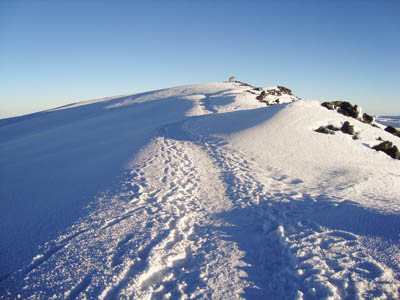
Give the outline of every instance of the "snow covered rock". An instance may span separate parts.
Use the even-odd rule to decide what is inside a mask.
[[[288,103],[296,101],[301,99],[293,95],[291,90],[285,87],[281,86],[274,86],[276,87],[260,88],[253,88],[252,90],[248,90],[248,92],[258,95],[255,98],[259,101],[269,106],[284,103]],[[257,93],[260,92],[262,93]]]
[[[277,86],[277,87],[280,91],[282,95],[283,94],[292,95],[292,91],[289,89],[285,87],[281,86]]]
[[[260,95],[257,96],[256,99],[262,102],[267,97],[267,93],[263,90]]]

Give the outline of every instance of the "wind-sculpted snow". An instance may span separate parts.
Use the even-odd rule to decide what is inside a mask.
[[[22,121],[32,125],[26,133],[23,129],[26,125],[18,121],[0,127],[8,136],[2,146],[10,167],[29,166],[25,161],[17,161],[25,153],[17,145],[35,144],[38,152],[49,151],[38,161],[42,164],[52,155],[68,164],[75,164],[76,187],[87,185],[84,177],[90,175],[91,180],[114,180],[108,186],[94,185],[100,191],[90,190],[93,200],[84,200],[83,194],[60,188],[56,180],[53,189],[46,181],[34,187],[28,185],[22,195],[34,192],[47,199],[32,212],[39,214],[32,218],[39,225],[23,234],[15,228],[16,236],[12,239],[2,234],[2,244],[9,248],[0,280],[0,298],[45,299],[382,299],[398,299],[400,287],[399,215],[400,177],[398,162],[371,149],[377,137],[389,138],[390,134],[361,122],[353,124],[360,133],[360,141],[354,141],[347,135],[324,136],[312,131],[328,121],[335,125],[348,119],[324,109],[317,103],[303,101],[266,107],[237,83],[216,83],[170,89],[137,95],[106,99],[65,107],[55,112],[71,121],[64,123],[49,113],[46,122],[39,116]],[[87,155],[81,150],[71,156],[70,147],[91,137],[92,145]],[[18,250],[14,241],[24,243],[24,236],[42,232],[31,244]],[[25,196],[16,204],[15,215],[25,202],[34,201],[38,198]],[[2,215],[11,205],[12,195],[1,189],[2,196],[7,196],[8,204],[2,207]],[[13,251],[25,257],[12,270]],[[63,214],[56,209],[59,204],[69,217],[68,222],[56,219]],[[48,133],[60,147],[38,144],[47,141]],[[14,174],[5,183],[17,185],[18,172]],[[8,221],[7,226],[31,223],[15,218],[14,222]],[[45,166],[43,171],[52,172],[65,165]],[[44,125],[51,120],[55,122],[54,134]],[[88,135],[88,123],[98,128],[99,132],[92,131]],[[27,174],[33,173],[36,165],[32,164]],[[64,138],[55,138],[60,133],[66,134]],[[88,165],[91,155],[97,157]],[[85,172],[94,163],[97,167]],[[38,250],[22,251],[40,246]],[[125,148],[116,154],[115,148]],[[58,223],[56,230],[50,227]]]

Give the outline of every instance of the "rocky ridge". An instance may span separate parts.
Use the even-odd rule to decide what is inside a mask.
[[[300,98],[292,94],[292,92],[290,89],[283,86],[265,87],[263,88],[259,87],[255,87],[249,84],[238,81],[234,81],[241,85],[251,88],[245,91],[251,94],[256,95],[256,100],[269,106],[300,100]]]
[[[364,123],[369,124],[374,127],[382,128],[375,123],[375,118],[372,116],[366,113],[361,114],[361,109],[358,105],[354,105],[349,102],[343,101],[333,101],[331,102],[323,102],[321,105],[326,108],[334,111],[345,116],[353,118]],[[354,131],[354,126],[350,125],[349,121],[345,121],[340,129],[332,125],[321,126],[314,131],[326,134],[335,134],[335,131],[341,131],[346,134],[353,135],[353,139],[355,140],[359,139],[359,133]],[[381,141],[383,142],[371,148],[383,152],[395,159],[400,159],[400,153],[397,147],[390,141]],[[400,137],[400,131],[395,128],[391,126],[387,126],[384,130],[394,135],[395,136]],[[377,140],[381,140],[379,137]]]

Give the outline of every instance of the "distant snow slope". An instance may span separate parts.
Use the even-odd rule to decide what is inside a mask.
[[[382,124],[387,126],[391,125],[390,126],[400,129],[400,116],[379,116],[378,118],[377,116],[377,121]]]
[[[323,108],[318,102],[299,100],[293,95],[276,96],[281,104],[268,107],[256,100],[257,93],[251,87],[235,82],[222,82],[179,87],[140,94],[94,100],[22,117],[0,120],[0,299],[49,299],[391,299],[398,299],[400,286],[400,162],[372,149],[380,136],[400,147],[400,140],[387,132]],[[359,134],[359,141],[340,132],[325,136],[313,130],[323,125],[339,125],[347,119]]]

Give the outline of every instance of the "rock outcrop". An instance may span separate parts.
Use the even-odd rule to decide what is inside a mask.
[[[285,87],[281,86],[277,86],[277,87],[281,92],[283,94],[292,95],[292,91],[289,89]]]
[[[365,123],[370,124],[374,121],[374,118],[368,114],[366,113],[364,113],[363,116],[363,118],[362,118]]]
[[[374,117],[366,113],[361,115],[361,108],[357,105],[353,105],[349,102],[337,101],[330,102],[324,102],[320,105],[330,110],[333,110],[345,116],[351,117],[370,125],[374,127],[381,128],[373,121],[375,121]],[[322,126],[314,131],[326,134],[333,134],[337,131],[341,131],[346,134],[352,135],[353,140],[360,140],[360,132],[355,132],[353,124],[352,126],[349,121],[345,121],[340,128],[336,127],[332,125]],[[381,151],[385,153],[391,157],[395,159],[400,159],[400,152],[398,148],[392,142],[388,141],[384,141],[380,138],[377,139],[383,142],[373,147],[376,151]],[[400,130],[397,129],[391,126],[387,126],[384,130],[400,138]]]
[[[391,126],[387,126],[384,130],[398,137],[400,137],[400,131],[395,128]]]
[[[351,117],[370,125],[379,128],[374,122],[375,121],[374,117],[366,113],[365,112],[362,116],[361,114],[361,110],[359,106],[357,105],[352,105],[351,103],[343,101],[334,101],[330,102],[323,102],[321,105],[327,109],[336,111],[341,114]]]
[[[352,125],[347,121],[345,121],[342,126],[341,129],[342,132],[346,134],[353,135],[354,135],[354,126]]]
[[[381,151],[385,153],[395,159],[400,159],[400,152],[397,147],[398,146],[393,145],[393,143],[389,141],[385,141],[373,147],[376,151]]]
[[[327,128],[326,128],[322,126],[319,127],[319,128],[315,130],[317,132],[327,134],[334,134],[334,132],[333,132]]]
[[[336,110],[338,113],[355,118],[356,119],[361,119],[360,115],[361,111],[358,105],[354,105],[354,107],[351,103],[347,102],[338,101],[334,101],[332,102],[325,102],[321,104],[324,108],[325,107],[330,110]]]
[[[321,126],[317,129],[314,130],[317,132],[327,134],[335,134],[336,131],[341,131],[346,134],[353,135],[354,140],[355,139],[359,139],[359,138],[358,134],[356,137],[355,133],[354,126],[352,125],[347,121],[346,121],[342,124],[341,128],[335,126],[331,124],[326,126]]]
[[[263,90],[260,95],[257,96],[256,99],[262,102],[263,102],[266,97],[267,97],[267,93]]]
[[[293,95],[291,90],[285,87],[281,86],[278,86],[274,88],[265,89],[267,88],[254,87],[253,89],[246,91],[252,94],[257,94],[256,99],[261,102],[264,103],[269,106],[272,105],[276,105],[282,103],[279,98],[280,96],[284,96],[285,95],[290,96],[289,98],[290,100],[290,97],[292,102],[298,100],[299,98]],[[286,98],[283,102],[290,102]]]
[[[326,128],[332,131],[339,131],[342,129],[338,127],[334,127],[336,126],[330,124],[330,126],[329,124]]]

